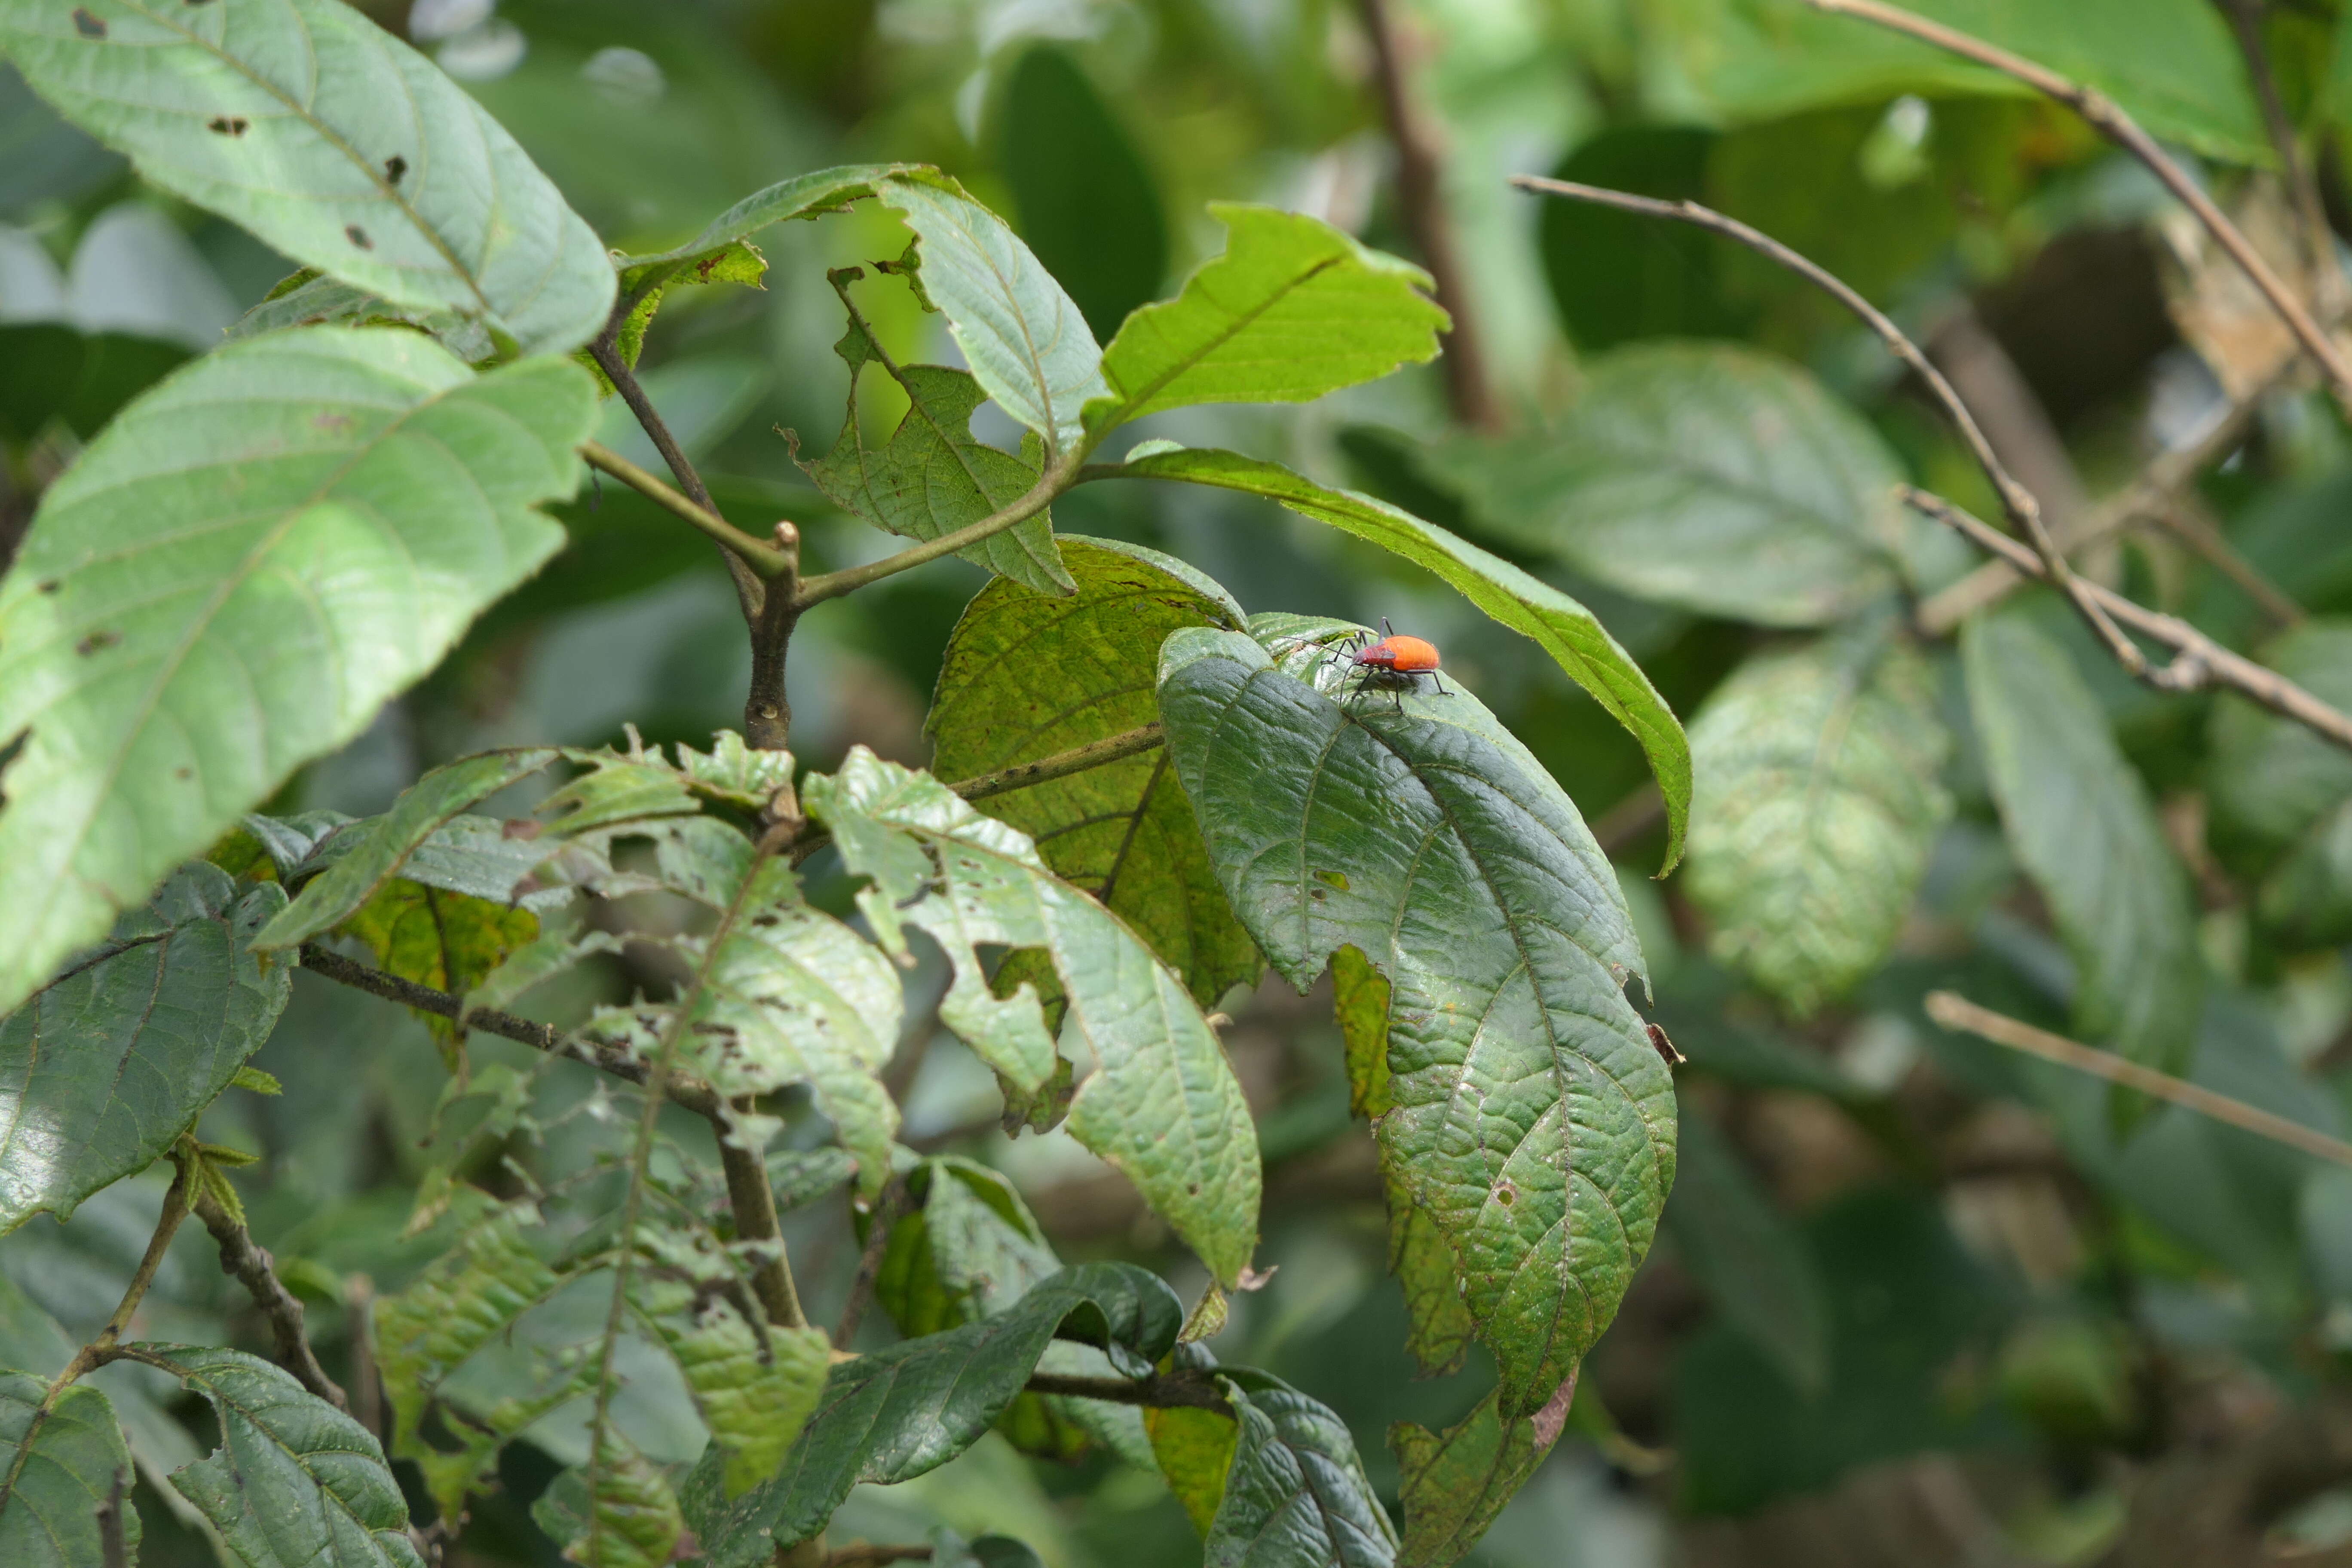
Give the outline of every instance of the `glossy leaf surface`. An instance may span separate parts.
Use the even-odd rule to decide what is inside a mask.
[[[1348,1428],[1328,1408],[1265,1373],[1236,1370],[1219,1378],[1234,1409],[1238,1435],[1221,1500],[1207,1532],[1204,1563],[1223,1568],[1387,1568],[1397,1561],[1395,1531],[1364,1475]]]
[[[36,1425],[48,1390],[47,1380],[18,1371],[0,1371],[0,1472],[15,1478],[0,1500],[0,1558],[17,1568],[110,1568],[98,1513],[118,1493],[125,1547],[134,1562],[141,1537],[141,1521],[129,1496],[135,1475],[120,1424],[105,1394],[87,1384],[67,1388]]]

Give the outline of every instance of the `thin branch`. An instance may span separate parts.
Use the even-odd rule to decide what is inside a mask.
[[[786,562],[778,551],[735,528],[711,510],[682,494],[644,468],[595,442],[583,442],[578,449],[584,461],[647,498],[717,542],[761,580],[776,578],[786,570]]]
[[[117,1468],[106,1498],[94,1510],[100,1542],[100,1561],[103,1568],[131,1568],[131,1560],[129,1552],[123,1521],[126,1491],[129,1479],[128,1468]]]
[[[1024,1386],[1027,1392],[1158,1408],[1187,1407],[1207,1409],[1231,1416],[1232,1406],[1212,1378],[1198,1371],[1181,1370],[1132,1381],[1116,1378],[1034,1373]]]
[[[2221,411],[2193,439],[2158,454],[2126,488],[2099,503],[2059,535],[2060,549],[2069,553],[2096,544],[2144,517],[2159,513],[2201,472],[2241,445],[2263,402],[2292,372],[2284,369],[2269,384]],[[2030,578],[1996,561],[1987,563],[1921,603],[1915,619],[1923,632],[1935,637],[1949,636],[1969,615],[1990,606]]]
[[[2245,557],[2206,513],[2200,499],[2187,494],[2175,496],[2172,504],[2150,513],[2156,521],[2246,594],[2264,616],[2281,628],[2297,626],[2308,617],[2302,605]]]
[[[1079,478],[1085,443],[1076,443],[1049,465],[1028,491],[982,520],[873,563],[803,579],[794,602],[799,609],[854,591],[874,582],[956,552],[1012,528],[1045,510]]]
[[[1163,725],[1157,721],[1032,763],[1022,763],[948,785],[954,793],[967,800],[976,800],[1023,789],[1124,759],[1162,744],[1164,734]]]
[[[2352,1145],[2291,1120],[2103,1050],[2097,1049],[1983,1007],[1947,990],[1928,994],[1924,1005],[1930,1018],[1947,1029],[1973,1034],[1994,1043],[2144,1092],[2254,1134],[2340,1164],[2352,1165]]]
[[[2301,724],[2336,746],[2352,751],[2352,718],[2326,704],[2294,682],[2219,645],[2184,621],[2144,607],[2096,584],[2089,585],[2104,609],[2131,629],[2172,650],[2176,656],[2169,668],[2150,671],[2156,685],[2177,691],[2211,685],[2231,690],[2268,710]],[[1951,528],[2030,577],[2042,578],[2042,565],[2019,542],[1936,495],[1904,486],[1897,491],[1906,503]]]
[[[362,1426],[389,1447],[391,1435],[383,1426],[384,1392],[377,1352],[374,1321],[375,1293],[372,1277],[357,1272],[346,1278],[344,1294],[352,1337],[352,1415]]]
[[[2335,258],[2335,246],[2315,172],[2303,153],[2298,135],[2281,94],[2263,32],[2265,0],[2221,0],[2246,63],[2269,136],[2299,218],[2321,319],[2332,318],[2341,303],[2343,279]]]
[[[850,1343],[871,1296],[893,1227],[908,1210],[909,1196],[903,1182],[894,1176],[876,1200],[869,1220],[867,1236],[839,1319],[832,1337],[835,1347],[845,1347]]]
[[[722,1169],[727,1184],[737,1238],[771,1244],[771,1253],[752,1272],[751,1285],[770,1324],[799,1330],[808,1325],[781,1237],[780,1223],[763,1154],[731,1141],[725,1127],[717,1128]]]
[[[1373,71],[1384,117],[1397,156],[1397,192],[1403,222],[1432,278],[1435,300],[1453,319],[1440,364],[1453,414],[1463,424],[1491,432],[1503,427],[1502,410],[1493,390],[1484,346],[1444,190],[1439,131],[1412,91],[1396,26],[1386,0],[1358,0],[1359,11],[1373,53]]]
[[[589,353],[635,416],[687,495],[710,518],[723,521],[710,492],[636,378],[617,343],[619,329],[640,296],[634,293],[628,300],[616,304],[603,332],[589,346]],[[724,559],[738,591],[740,606],[748,625],[755,622],[766,599],[762,580],[776,574],[759,570],[754,557],[745,556],[730,540],[712,534],[731,553]]]
[[[303,1307],[275,1275],[271,1256],[254,1242],[246,1226],[199,1183],[192,1207],[217,1244],[223,1273],[236,1277],[249,1293],[270,1326],[275,1361],[294,1375],[308,1392],[347,1412],[351,1405],[342,1389],[329,1377],[318,1362],[305,1333]]]
[[[646,1067],[621,1045],[590,1037],[570,1037],[556,1027],[489,1008],[464,1009],[462,997],[361,964],[316,942],[305,942],[299,949],[302,968],[321,977],[407,1006],[460,1022],[464,1026],[523,1043],[546,1054],[583,1063],[635,1084],[646,1084]],[[709,1119],[725,1116],[724,1101],[701,1079],[673,1073],[668,1080],[668,1097],[675,1102]]]
[[[1923,351],[1885,315],[1842,279],[1799,253],[1747,225],[1693,202],[1660,200],[1574,183],[1521,174],[1510,183],[1523,189],[1692,225],[1734,239],[1813,283],[1852,311],[1919,378],[1946,411],[2001,500],[2003,508],[2045,567],[2048,575],[2124,668],[2137,678],[2146,671],[2145,655],[2119,630],[2068,564],[2050,535],[2034,497],[2008,472],[1965,403]]]
[[[2325,374],[2338,402],[2352,413],[2352,364],[2303,304],[2199,185],[2126,112],[2098,92],[2046,68],[1970,36],[1874,0],[1807,0],[1817,10],[1861,18],[1911,37],[2009,76],[2074,109],[2085,121],[2140,161],[2185,205],[2250,279]]]

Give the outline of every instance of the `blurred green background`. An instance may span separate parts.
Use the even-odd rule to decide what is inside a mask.
[[[1250,499],[1181,487],[1096,486],[1056,504],[1057,528],[1150,543],[1207,570],[1248,607],[1379,617],[1429,638],[1559,777],[1619,857],[1684,1068],[1685,1163],[1660,1245],[1589,1368],[1570,1435],[1475,1555],[1496,1568],[2032,1563],[2200,1562],[2124,1541],[2133,1499],[2151,1486],[2215,1489],[2302,1419],[2328,1459],[2274,1512],[2275,1562],[2337,1562],[2352,1534],[2352,1439],[2326,1422],[2352,1355],[2352,1175],[2176,1110],[2118,1132],[2099,1088],[1935,1028],[1919,1000],[1937,985],[2064,1029],[2073,970],[2000,831],[1948,643],[1928,653],[1959,748],[1945,777],[1958,804],[1893,955],[1844,1000],[1798,1020],[1709,956],[1707,921],[1666,880],[1639,752],[1537,651],[1392,560]],[[1630,410],[1664,339],[1738,343],[1817,379],[1895,468],[1992,517],[1989,490],[1927,403],[1852,320],[1796,280],[1709,237],[1515,194],[1508,174],[1546,173],[1721,206],[1838,270],[1927,342],[2053,513],[2081,510],[2276,374],[2278,335],[2151,177],[2061,110],[1985,73],[1781,0],[1391,0],[1403,67],[1430,125],[1498,428],[1465,431],[1433,366],[1296,409],[1187,409],[1142,432],[1253,451],[1388,498],[1516,559],[1591,605],[1687,721],[1730,670],[1822,616],[1771,610],[1760,578],[1675,587],[1674,540],[1588,536],[1548,506],[1547,434],[1607,395]],[[1104,337],[1222,243],[1207,203],[1252,200],[1316,214],[1383,248],[1417,256],[1361,11],[1343,0],[425,0],[363,5],[479,95],[616,251],[661,249],[755,187],[830,163],[936,162],[1012,220]],[[564,509],[575,542],[349,750],[306,771],[277,805],[377,812],[425,766],[493,744],[706,739],[738,716],[749,662],[727,579],[706,543],[609,485]],[[0,542],[13,542],[40,487],[123,400],[217,336],[290,268],[238,230],[154,196],[0,73]],[[1217,1349],[1298,1383],[1348,1418],[1377,1484],[1392,1489],[1391,1421],[1449,1422],[1485,1391],[1487,1372],[1412,1379],[1368,1136],[1350,1123],[1328,1000],[1268,985],[1227,1004],[1269,1167],[1264,1290],[1242,1300]],[[246,1184],[257,1230],[308,1291],[333,1365],[359,1330],[346,1281],[396,1289],[433,1249],[403,1237],[420,1177],[480,1107],[435,1130],[443,1077],[424,1030],[379,1004],[306,978],[264,1057],[288,1095],[223,1102],[209,1134],[268,1152]],[[2210,974],[2196,1079],[2340,1134],[2352,1046],[2344,928],[2264,902],[2265,847],[2206,811],[2225,723],[2212,702],[2134,688],[2052,604],[2029,611],[2074,657],[2196,880],[2198,956]],[[648,341],[645,383],[739,526],[796,519],[820,568],[880,556],[890,542],[832,511],[794,469],[792,447],[831,444],[846,385],[826,268],[898,256],[896,219],[868,209],[764,233],[767,288],[679,290]],[[2257,101],[2222,11],[2198,0],[1948,1],[1934,9],[2113,90],[2286,258],[2294,250]],[[917,1539],[931,1521],[1022,1535],[1056,1568],[1192,1562],[1199,1546],[1157,1479],[1100,1460],[1063,1469],[991,1442],[916,1485],[855,1499],[835,1538]],[[940,648],[980,574],[950,559],[816,610],[793,644],[794,752],[822,768],[856,742],[916,764]],[[2335,408],[2286,384],[2183,504],[2311,616],[2352,613],[2352,464]],[[907,1110],[910,1140],[979,1152],[1016,1176],[1066,1256],[1128,1255],[1199,1279],[1122,1184],[1063,1136],[1003,1140],[986,1070],[946,1047],[922,1056]],[[132,1183],[0,1243],[0,1331],[102,1321],[161,1192]],[[2281,0],[2259,22],[2335,223],[2352,217],[2336,128],[2352,103],[2334,0]],[[2272,628],[2237,575],[2158,529],[2094,563],[2128,591],[2250,647]],[[561,1459],[520,1449],[453,1563],[552,1563],[524,1508]],[[157,1291],[159,1331],[199,1340],[255,1330],[193,1238]],[[819,1321],[835,1307],[856,1247],[836,1202],[793,1216],[792,1247]],[[952,358],[946,333],[897,286],[859,296],[901,358]],[[150,1563],[207,1560],[156,1488],[142,1486]],[[551,1171],[592,1089],[559,1072],[538,1085]],[[1927,586],[1957,579],[1967,552],[1924,531],[1908,547]],[[653,451],[616,405],[602,439],[651,467]],[[864,416],[878,431],[899,412],[870,380]],[[1791,594],[1844,592],[1800,563]]]

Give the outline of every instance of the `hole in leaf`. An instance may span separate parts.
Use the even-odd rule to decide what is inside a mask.
[[[90,632],[76,644],[77,654],[87,657],[121,642],[121,637],[119,632],[102,628]]]
[[[208,122],[208,129],[215,133],[235,137],[241,137],[248,128],[250,122],[243,117],[219,116]]]
[[[404,158],[396,154],[386,159],[384,166],[389,183],[397,185],[406,174],[407,166]]]
[[[1338,891],[1348,891],[1350,886],[1349,879],[1342,872],[1318,869],[1312,872],[1313,879]]]
[[[1515,1185],[1506,1178],[1498,1184],[1495,1191],[1496,1202],[1507,1208],[1515,1205],[1518,1195]]]
[[[108,24],[96,16],[85,8],[77,7],[72,14],[76,30],[83,37],[95,40],[101,40],[107,37],[109,33]]]
[[[357,247],[365,250],[373,250],[373,241],[364,229],[357,224],[347,225],[344,232],[348,239]]]

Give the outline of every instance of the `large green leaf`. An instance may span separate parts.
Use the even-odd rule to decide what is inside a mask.
[[[1070,54],[1051,44],[1037,44],[1022,55],[999,89],[996,161],[1011,190],[1022,233],[1045,266],[1067,289],[1097,338],[1115,332],[1130,311],[1156,296],[1170,263],[1167,225],[1159,190],[1132,139]]]
[[[141,1521],[129,1496],[135,1477],[120,1424],[105,1394],[86,1384],[67,1388],[44,1416],[38,1415],[49,1389],[45,1380],[20,1371],[0,1371],[0,1473],[15,1478],[0,1493],[0,1559],[15,1568],[110,1568],[98,1513],[112,1500],[120,1505],[123,1543],[133,1562],[141,1538]]]
[[[926,1161],[901,1179],[918,1205],[895,1224],[876,1278],[876,1298],[905,1335],[915,1338],[1013,1310],[1031,1289],[1061,1268],[1060,1261],[1015,1188],[1003,1174],[967,1160],[940,1156]],[[1000,1429],[1023,1450],[1066,1460],[1076,1459],[1095,1439],[1148,1470],[1154,1461],[1137,1408],[1066,1396],[1024,1393],[1000,1420]],[[1038,1369],[1066,1375],[1101,1376],[1114,1370],[1101,1352],[1088,1345],[1058,1341],[1045,1351]]]
[[[1743,347],[1674,343],[1627,347],[1595,361],[1580,397],[1554,431],[1500,443],[1465,437],[1440,457],[1484,524],[1512,543],[1554,554],[1591,578],[1642,597],[1770,626],[1816,626],[1838,619],[1898,584],[1912,524],[1893,499],[1902,471],[1882,437],[1801,370]]]
[[[190,365],[131,405],[48,491],[0,593],[0,735],[22,745],[0,783],[0,1006],[11,1006],[181,858],[201,853],[302,763],[358,734],[389,697],[436,665],[478,610],[558,550],[563,531],[531,504],[572,492],[582,468],[572,449],[591,427],[594,395],[584,374],[562,361],[538,358],[479,376],[425,338],[404,331],[320,328],[234,343]]]
[[[1869,633],[1754,658],[1711,695],[1690,729],[1696,784],[1688,864],[1689,894],[1714,923],[1713,951],[1801,1014],[1837,997],[1879,964],[1901,929],[1952,802],[1937,777],[1952,742],[1936,710],[1931,670],[1917,654]]]
[[[107,941],[0,1024],[0,1233],[45,1209],[67,1218],[88,1195],[152,1163],[218,1095],[268,1037],[290,993],[290,969],[252,950],[253,933],[285,903],[275,883],[240,884],[214,866],[197,861],[170,877],[145,904],[124,912]]]
[[[598,1445],[594,1497],[591,1500],[587,1468],[578,1466],[561,1474],[531,1506],[532,1520],[563,1549],[566,1561],[593,1563],[598,1568],[664,1568],[676,1562],[686,1527],[676,1496],[666,1477],[643,1452],[608,1429]]]
[[[1236,1369],[1218,1378],[1234,1411],[1237,1437],[1221,1500],[1207,1532],[1205,1563],[1223,1568],[1386,1568],[1397,1562],[1396,1532],[1364,1475],[1347,1426],[1327,1407],[1265,1373]]]
[[[2116,745],[2104,711],[2065,650],[2022,614],[1972,618],[1963,628],[1961,646],[1970,704],[1991,788],[2018,859],[2041,890],[2076,966],[2076,1027],[2135,1061],[2179,1074],[2193,1052],[2203,974],[2186,873],[2168,847],[2144,785]]]
[[[1058,1051],[1031,985],[1003,1000],[992,994],[976,950],[981,942],[1045,950],[1058,973],[1067,1010],[1063,1035],[1090,1050],[1095,1068],[1073,1099],[1067,1126],[1077,1141],[1118,1167],[1227,1287],[1235,1284],[1255,1247],[1261,1173],[1250,1113],[1215,1036],[1182,984],[1117,916],[1049,871],[1026,836],[978,813],[933,778],[883,761],[858,746],[835,775],[808,780],[803,797],[811,813],[829,828],[850,869],[873,879],[857,900],[886,947],[902,944],[901,921],[921,926],[946,950],[957,969],[940,1017],[1021,1091],[1035,1092],[1055,1074]]]
[[[1571,1380],[1543,1410],[1512,1421],[1502,1418],[1492,1393],[1454,1426],[1440,1434],[1409,1422],[1395,1423],[1388,1438],[1398,1458],[1404,1529],[1398,1561],[1402,1568],[1447,1568],[1469,1552],[1549,1454],[1567,1421],[1574,1385]]]
[[[1534,640],[1641,743],[1657,780],[1666,805],[1669,838],[1665,869],[1679,858],[1688,815],[1691,778],[1688,742],[1676,718],[1633,659],[1585,606],[1517,567],[1445,531],[1368,496],[1318,486],[1279,466],[1222,450],[1180,449],[1154,454],[1110,470],[1118,476],[1183,480],[1264,495],[1289,509],[1374,543],[1433,573],[1497,622]]]
[[[1133,730],[1158,717],[1154,689],[1159,644],[1184,625],[1243,628],[1246,617],[1229,594],[1182,563],[1134,544],[1064,537],[1063,558],[1077,585],[1075,596],[1059,597],[993,582],[969,603],[949,643],[927,727],[936,741],[933,771],[943,779],[965,779],[1041,759]],[[1260,972],[1256,947],[1229,909],[1163,748],[988,798],[981,809],[1028,835],[1055,873],[1092,893],[1137,931],[1206,1006]]]
[[[527,352],[571,351],[602,329],[614,295],[614,272],[601,243],[497,121],[423,57],[337,0],[245,0],[206,7],[153,0],[95,0],[75,8],[38,0],[7,0],[0,5],[0,45],[35,89],[69,120],[127,154],[149,182],[232,220],[289,256],[397,304],[474,313]]]
[[[1126,321],[1102,358],[1111,395],[1086,409],[1089,429],[1097,433],[1153,411],[1195,404],[1305,402],[1433,357],[1450,318],[1425,295],[1432,280],[1420,268],[1362,246],[1349,235],[1315,218],[1259,206],[1213,203],[1209,209],[1229,230],[1225,252],[1196,270],[1176,299],[1142,308]]]
[[[424,1568],[407,1531],[407,1509],[375,1437],[351,1416],[302,1388],[289,1373],[258,1357],[223,1348],[142,1343],[139,1358],[171,1373],[211,1405],[219,1421],[220,1446],[210,1457],[173,1474],[173,1484],[203,1511],[247,1568],[307,1568],[324,1562],[352,1568]]]
[[[923,294],[947,319],[951,334],[982,389],[1019,423],[1040,435],[1046,457],[1058,458],[1081,439],[1081,412],[1088,401],[1106,393],[1099,349],[1076,305],[1003,220],[949,182],[935,176],[927,181],[903,176],[878,182],[874,188],[882,204],[898,212],[918,237]]]
[[[730,1503],[720,1495],[715,1464],[707,1458],[681,1489],[688,1518],[713,1568],[745,1568],[820,1531],[856,1484],[898,1484],[933,1470],[979,1440],[1012,1403],[1057,1333],[1080,1339],[1109,1353],[1129,1375],[1139,1375],[1173,1347],[1183,1314],[1176,1297],[1157,1277],[1130,1265],[1103,1263],[1066,1269],[1041,1282],[1005,1313],[893,1346],[835,1365],[821,1404],[775,1477]]]
[[[879,528],[925,542],[976,522],[1030,490],[1038,480],[1037,462],[1030,453],[1017,457],[980,441],[971,432],[971,418],[986,396],[969,372],[940,365],[900,365],[882,353],[856,316],[835,348],[850,368],[847,410],[835,446],[820,458],[801,465],[825,497]],[[1033,589],[1067,594],[1075,587],[1055,546],[1049,513],[1044,511],[959,552],[963,559]],[[877,361],[907,395],[908,409],[883,447],[867,447],[859,414],[858,386],[866,365]]]
[[[1474,1328],[1500,1363],[1505,1413],[1516,1415],[1544,1406],[1609,1321],[1654,1233],[1674,1168],[1673,1083],[1622,989],[1645,968],[1615,874],[1565,795],[1470,694],[1406,696],[1394,712],[1380,697],[1333,699],[1344,679],[1320,638],[1279,643],[1282,664],[1250,637],[1182,629],[1163,648],[1160,693],[1171,752],[1231,900],[1278,972],[1303,991],[1341,946],[1358,947],[1392,987],[1386,1046],[1388,1110],[1377,1128],[1388,1161],[1455,1254]]]

